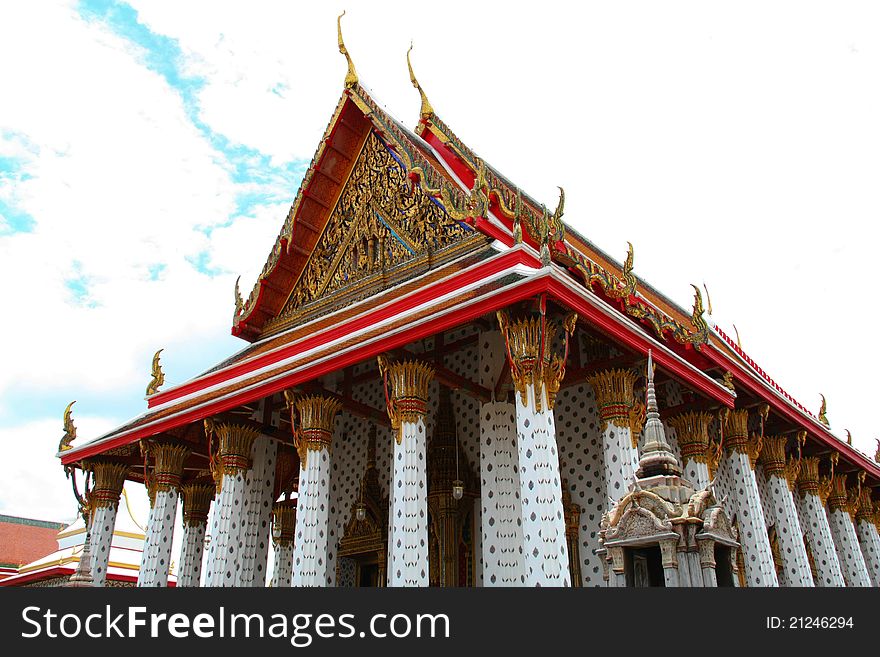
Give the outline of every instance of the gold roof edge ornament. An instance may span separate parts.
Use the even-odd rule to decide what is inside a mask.
[[[614,287],[609,287],[607,293],[609,297],[617,299],[626,299],[635,294],[637,286],[637,279],[634,273],[634,249],[632,243],[627,240],[627,255],[623,264],[622,271],[622,277],[624,284],[624,288]]]
[[[703,284],[703,288],[706,294],[707,310],[709,316],[713,316],[713,312],[711,300],[707,286],[704,280]]]
[[[241,294],[239,285],[241,276],[239,275],[235,281],[234,292],[234,301],[235,305],[234,318],[236,318],[240,316],[244,306],[244,302]]]
[[[875,439],[875,440],[877,444],[877,448],[875,452],[874,457],[875,462],[880,463],[880,439]]]
[[[76,403],[76,399],[68,404],[63,413],[63,426],[64,434],[58,446],[58,452],[64,452],[72,449],[71,444],[76,437],[76,428],[72,416],[72,406]]]
[[[700,350],[700,345],[708,343],[709,331],[708,325],[703,317],[704,311],[702,295],[698,286],[694,284],[690,284],[695,293],[692,314],[690,319],[691,323],[696,330],[695,333],[687,335],[685,341],[689,344],[693,345],[695,349]]]
[[[358,78],[354,64],[350,56],[344,43],[341,28],[341,18],[346,14],[345,10],[337,18],[338,45],[340,53],[345,56],[348,65],[348,69],[346,74],[344,83],[346,88],[352,88],[358,84]]]
[[[826,399],[824,395],[820,393],[821,401],[822,399],[820,409],[818,413],[818,421],[826,427],[830,428],[830,424],[828,420],[826,415],[827,409],[827,403]]]
[[[847,444],[851,446],[853,445],[852,438],[850,430],[846,429],[847,440]]]
[[[740,337],[740,335],[736,326],[735,324],[736,323],[732,324],[735,333],[737,346],[741,351],[742,349],[742,345]]]
[[[428,119],[434,115],[434,110],[424,91],[420,85],[416,77],[411,64],[410,53],[413,48],[413,44],[411,40],[406,56],[410,80],[414,88],[418,90],[421,99],[420,116],[423,119]]]
[[[155,352],[152,360],[151,373],[152,378],[146,389],[145,395],[148,397],[156,393],[163,384],[165,379],[160,362],[160,355],[164,349],[162,348]]]

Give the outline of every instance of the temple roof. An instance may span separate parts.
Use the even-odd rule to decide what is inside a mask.
[[[651,347],[659,364],[715,402],[733,405],[733,394],[707,373],[731,371],[736,383],[751,394],[768,398],[774,410],[787,420],[808,427],[811,434],[880,479],[880,468],[855,449],[838,440],[817,418],[780,387],[720,329],[704,321],[701,294],[695,286],[694,310],[686,311],[636,276],[632,249],[622,264],[601,250],[563,221],[564,195],[552,212],[476,154],[439,118],[412,74],[411,79],[423,98],[418,127],[411,131],[381,106],[358,80],[350,63],[350,75],[255,286],[245,300],[237,290],[232,332],[252,344],[195,378],[149,396],[147,412],[105,436],[63,454],[65,462],[176,427],[323,375],[331,368],[343,367],[433,331],[492,312],[501,298],[510,302],[551,289],[561,303],[582,305],[610,337],[631,340],[643,354]],[[397,163],[413,194],[432,203],[440,220],[463,228],[444,258],[433,249],[420,269],[403,267],[401,274],[358,295],[342,295],[336,305],[327,305],[320,289],[299,312],[294,293],[303,282],[354,170],[376,139]]]

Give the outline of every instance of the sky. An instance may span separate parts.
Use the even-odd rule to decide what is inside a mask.
[[[475,151],[536,198],[555,208],[558,184],[566,189],[566,221],[621,261],[629,240],[635,247],[635,273],[687,309],[692,305],[690,282],[708,285],[716,321],[731,335],[736,324],[744,348],[778,383],[814,412],[824,392],[833,431],[871,455],[879,433],[870,403],[880,362],[873,346],[879,310],[873,299],[876,222],[880,213],[880,42],[876,37],[880,8],[874,2],[444,2],[443,7],[413,2],[197,2],[87,1],[0,3],[0,272],[5,308],[0,330],[0,442],[7,455],[0,491],[0,513],[52,520],[72,520],[76,508],[56,456],[64,407],[73,399],[80,444],[143,412],[152,354],[161,347],[167,386],[185,381],[245,345],[230,335],[235,280],[240,274],[245,297],[264,263],[342,90],[346,66],[336,47],[336,15],[345,8],[344,37],[362,82],[400,121],[415,127],[420,98],[409,82],[404,54],[413,41],[413,66],[438,115]]]

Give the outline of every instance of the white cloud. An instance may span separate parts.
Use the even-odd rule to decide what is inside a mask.
[[[59,419],[36,419],[16,426],[0,427],[0,444],[8,453],[11,449],[15,457],[7,459],[4,465],[4,475],[0,484],[0,513],[5,514],[64,522],[72,521],[77,513],[77,504],[71,488],[71,482],[65,478],[60,461],[55,456],[63,432]],[[77,417],[78,431],[88,435],[98,435],[112,429],[120,419],[84,415]]]

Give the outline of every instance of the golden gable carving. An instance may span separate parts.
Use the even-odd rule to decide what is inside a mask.
[[[454,220],[418,186],[412,185],[403,169],[375,134],[370,134],[325,228],[283,310],[272,323],[295,320],[306,314],[334,309],[375,292],[428,269],[435,264],[435,254],[476,234],[470,227]]]

